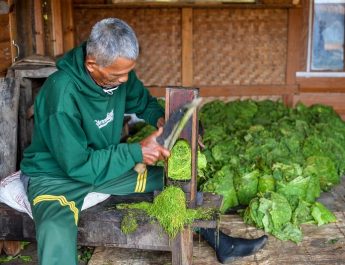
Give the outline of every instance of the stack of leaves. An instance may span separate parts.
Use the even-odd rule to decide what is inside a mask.
[[[345,124],[330,106],[316,105],[309,107],[299,104],[294,108],[288,108],[281,103],[269,100],[259,101],[246,100],[242,101],[238,100],[231,102],[214,101],[205,105],[200,112],[200,117],[205,129],[204,142],[206,148],[203,152],[207,160],[207,166],[198,177],[199,189],[224,195],[223,213],[238,205],[247,206],[243,217],[246,222],[257,226],[281,239],[287,239],[297,242],[302,241],[301,223],[315,223],[319,225],[335,221],[335,216],[322,205],[316,201],[322,191],[327,191],[340,182],[340,177],[345,173]]]

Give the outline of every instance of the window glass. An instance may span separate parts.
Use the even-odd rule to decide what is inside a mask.
[[[331,1],[333,0],[314,0],[314,7],[312,45],[311,70],[318,71],[344,71],[344,22],[345,0]]]

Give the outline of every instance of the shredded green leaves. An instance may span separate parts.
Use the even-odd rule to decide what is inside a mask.
[[[155,197],[153,203],[143,202],[131,204],[121,204],[116,207],[122,209],[139,209],[143,210],[151,217],[155,218],[163,228],[169,236],[170,238],[174,238],[186,225],[190,225],[194,220],[199,219],[211,219],[214,214],[214,209],[206,209],[202,208],[192,209],[188,209],[186,205],[186,201],[184,192],[180,188],[173,186],[169,186],[162,191],[159,195]],[[130,232],[135,232],[127,227],[134,227],[130,225],[121,230],[127,232],[131,230]],[[132,213],[131,217],[133,220],[134,216]],[[124,223],[125,218],[121,223]]]

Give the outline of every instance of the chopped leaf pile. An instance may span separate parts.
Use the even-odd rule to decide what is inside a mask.
[[[190,180],[191,178],[191,148],[189,144],[186,140],[182,139],[179,139],[175,144],[171,150],[171,154],[168,160],[168,176],[170,179],[177,180]]]
[[[160,224],[169,236],[170,238],[174,238],[178,232],[182,231],[185,226],[191,224],[196,219],[210,219],[214,214],[214,209],[199,208],[193,209],[187,209],[185,195],[181,188],[173,186],[169,186],[162,191],[159,195],[155,197],[153,203],[144,202],[129,204],[121,204],[116,207],[123,210],[124,208],[131,209],[140,209],[145,211],[150,216],[156,219]],[[127,232],[134,232],[131,225],[121,228],[122,231]],[[122,222],[125,224],[129,220],[124,220],[130,215],[125,215]],[[134,214],[130,214],[132,219],[134,218]]]

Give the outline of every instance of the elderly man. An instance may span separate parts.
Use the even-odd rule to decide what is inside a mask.
[[[84,198],[89,192],[98,192],[117,195],[123,195],[139,192],[150,192],[163,188],[163,172],[161,167],[148,166],[145,174],[138,174],[133,168],[139,161],[151,166],[159,160],[167,158],[170,154],[168,150],[158,144],[155,139],[162,131],[161,127],[164,123],[164,111],[136,76],[134,69],[139,52],[137,39],[132,29],[123,21],[110,17],[99,22],[94,26],[87,42],[69,52],[57,62],[58,71],[51,75],[45,82],[35,100],[35,123],[32,144],[24,151],[24,157],[21,163],[22,179],[27,189],[35,223],[38,246],[38,253],[40,264],[63,264],[70,265],[77,264],[77,228],[80,212]],[[201,229],[200,233],[213,245],[221,262],[227,262],[237,257],[251,254],[263,247],[267,239],[266,237],[253,240],[235,239],[221,233],[221,248],[215,243],[214,231]],[[133,113],[159,129],[139,143],[120,143],[122,125],[124,113]]]

